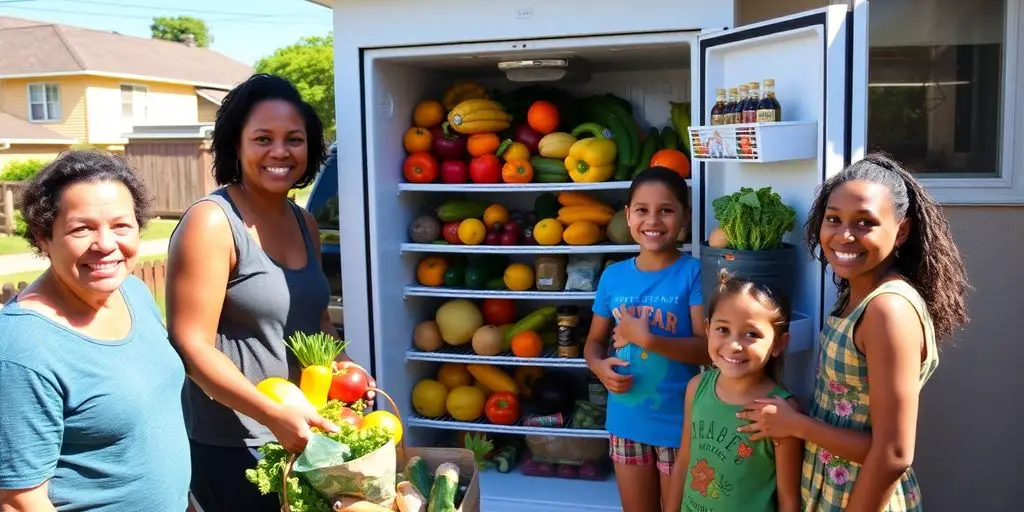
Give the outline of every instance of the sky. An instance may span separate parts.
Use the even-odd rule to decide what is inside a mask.
[[[186,15],[205,20],[214,39],[210,48],[246,64],[253,65],[262,57],[272,54],[275,49],[295,43],[304,36],[326,36],[332,29],[332,15],[330,9],[304,0],[0,0],[0,15],[51,22],[109,31],[140,37],[151,37],[150,25],[153,17]]]

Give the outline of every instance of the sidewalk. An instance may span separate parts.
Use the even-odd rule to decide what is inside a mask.
[[[21,254],[7,255],[0,256],[0,275],[5,275],[33,271],[44,270],[49,267],[49,261],[45,258],[38,256],[34,253],[25,253]],[[142,257],[162,254],[166,254],[168,249],[169,239],[155,240],[141,242],[137,256]]]

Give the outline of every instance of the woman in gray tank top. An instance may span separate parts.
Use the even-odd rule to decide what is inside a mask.
[[[312,183],[325,157],[322,122],[289,82],[274,76],[256,74],[227,94],[218,112],[213,138],[214,176],[221,188],[191,206],[172,236],[167,281],[168,329],[173,342],[183,357],[190,378],[184,391],[185,417],[192,453],[192,494],[204,512],[245,510],[275,512],[281,507],[274,495],[261,496],[254,485],[245,480],[245,469],[255,467],[258,446],[275,439],[292,452],[302,451],[310,435],[310,426],[337,429],[314,412],[277,404],[256,390],[255,384],[269,376],[285,377],[298,385],[301,369],[283,341],[294,332],[324,332],[337,336],[327,311],[330,289],[321,268],[318,229],[313,217],[286,198],[289,191]]]

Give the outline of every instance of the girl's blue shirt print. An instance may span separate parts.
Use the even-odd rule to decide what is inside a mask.
[[[629,363],[629,367],[617,367],[616,372],[633,376],[632,388],[623,394],[609,393],[606,427],[609,432],[620,437],[655,446],[679,448],[681,427],[683,420],[683,404],[687,383],[699,370],[698,366],[671,360],[659,354],[628,344],[610,354]],[[689,308],[703,303],[700,282],[700,265],[698,260],[684,254],[671,265],[658,271],[645,272],[638,269],[634,258],[610,265],[602,274],[592,310],[596,316],[615,319],[618,324],[618,307],[624,304],[631,315],[647,319],[652,334],[665,337],[682,338],[694,336]]]

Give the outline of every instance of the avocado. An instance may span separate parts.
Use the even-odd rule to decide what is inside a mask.
[[[453,287],[462,287],[465,283],[465,276],[466,270],[465,265],[458,264],[448,267],[445,273],[443,279],[445,285]]]
[[[627,224],[624,211],[620,208],[613,216],[606,229],[607,238],[613,243],[621,245],[632,244],[636,243],[631,234]]]
[[[549,218],[557,218],[560,205],[556,196],[548,191],[537,196],[534,203],[534,212],[538,221]]]
[[[483,289],[488,277],[488,269],[483,265],[477,262],[474,262],[465,267],[465,286],[470,289]]]

